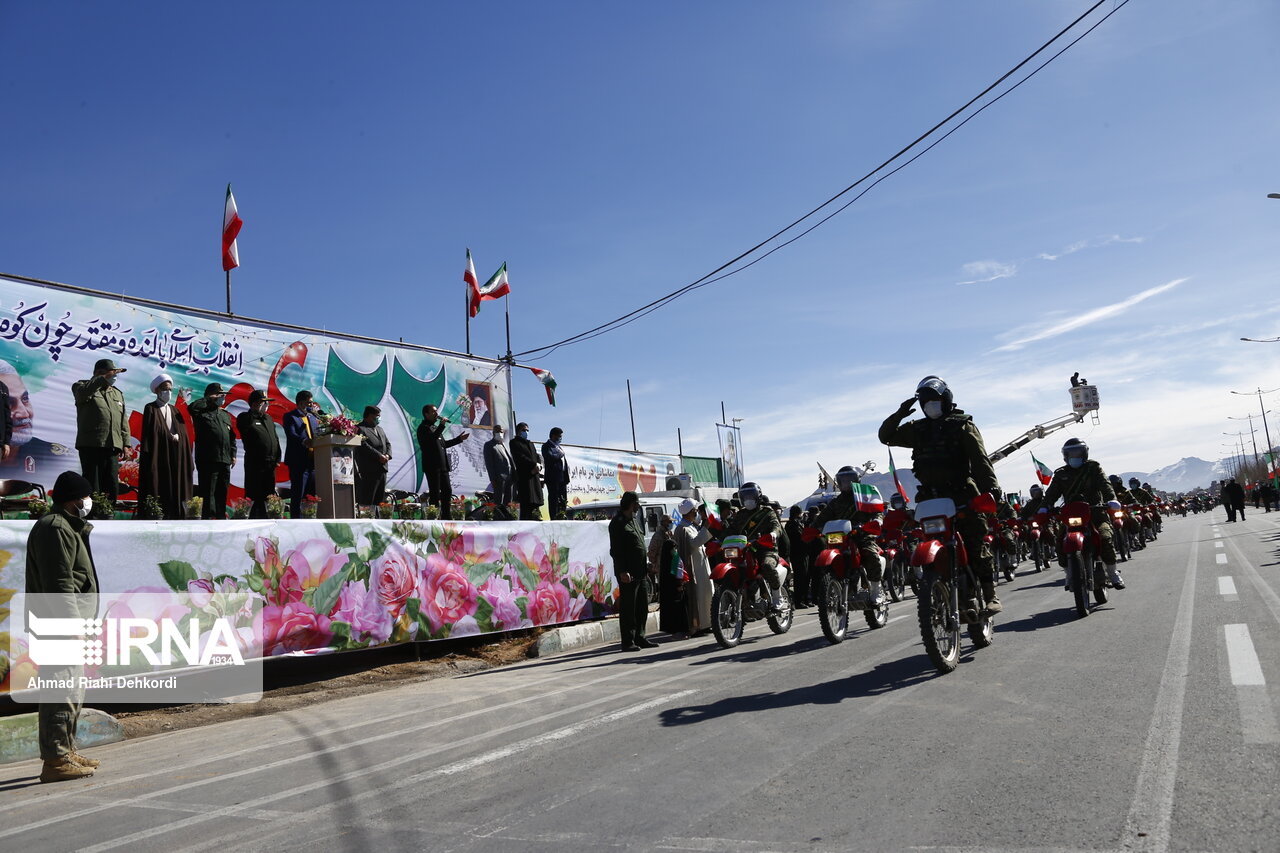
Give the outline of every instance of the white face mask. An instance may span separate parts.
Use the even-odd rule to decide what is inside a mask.
[[[172,391],[168,389],[157,391],[156,396],[157,402],[162,405],[166,405],[170,402],[172,395]]]
[[[922,409],[925,415],[931,419],[937,419],[943,416],[943,405],[942,401],[930,401],[922,404]]]
[[[1078,468],[1082,467],[1085,461],[1083,458],[1077,457],[1072,457],[1067,459],[1067,463],[1070,467],[1074,468]]]
[[[86,518],[93,508],[92,497],[87,496],[82,499],[80,503],[76,508],[76,512],[80,518]]]
[[[758,507],[758,503],[756,499],[752,498],[748,498],[743,500],[743,507],[748,510],[754,510]]]

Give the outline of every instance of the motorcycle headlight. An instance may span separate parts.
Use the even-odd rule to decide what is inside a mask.
[[[1117,519],[1122,519],[1124,514],[1123,511],[1114,511],[1113,516]]]
[[[1031,528],[1034,529],[1038,529],[1040,525],[1039,524],[1038,522],[1031,522]]]
[[[840,545],[844,543],[845,539],[845,533],[835,532],[837,533],[830,533],[826,534],[826,540],[829,545]]]
[[[1072,527],[1083,526],[1085,520],[1081,517],[1069,517],[1067,521],[1068,525]]]
[[[947,521],[946,517],[935,517],[926,519],[921,522],[922,531],[927,535],[937,535],[944,534],[947,529]]]
[[[741,558],[741,549],[734,547],[733,547],[723,549],[723,555],[726,560],[736,560]]]

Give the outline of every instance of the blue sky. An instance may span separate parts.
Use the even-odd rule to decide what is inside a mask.
[[[244,221],[234,309],[240,314],[458,349],[463,347],[462,255],[469,245],[483,279],[504,260],[510,264],[513,348],[526,351],[591,327],[700,277],[853,181],[993,81],[1092,4],[1081,2],[883,2],[515,3],[0,3],[1,83],[7,128],[0,145],[0,270],[202,307],[223,307],[218,241],[225,184],[232,181]],[[714,455],[721,400],[742,423],[748,474],[783,501],[808,493],[816,468],[886,458],[874,430],[926,373],[942,374],[993,446],[1068,410],[1067,378],[1077,370],[1101,388],[1101,423],[1058,433],[1032,448],[1051,465],[1068,435],[1085,436],[1108,470],[1148,470],[1189,455],[1216,459],[1250,402],[1227,391],[1280,386],[1280,345],[1239,343],[1238,337],[1280,335],[1280,208],[1277,160],[1280,6],[1268,0],[1135,0],[1026,84],[817,231],[743,273],[698,291],[625,329],[533,362],[557,375],[559,408],[550,410],[532,376],[516,377],[516,409],[538,435],[559,424],[571,443],[630,446],[625,379],[633,380],[640,448],[674,452],[678,426],[687,452]],[[498,356],[504,348],[501,303],[487,303],[472,329],[474,351]],[[996,469],[1007,489],[1026,488],[1032,469],[1024,452]]]

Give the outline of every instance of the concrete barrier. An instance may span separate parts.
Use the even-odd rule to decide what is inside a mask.
[[[0,718],[0,764],[40,758],[38,736],[38,720],[36,712]],[[123,726],[112,716],[96,709],[87,708],[82,711],[76,733],[77,747],[84,749],[124,740]]]
[[[544,657],[596,645],[613,644],[620,644],[620,631],[619,620],[615,617],[602,620],[559,627],[547,631],[540,636],[532,652],[533,657]],[[658,613],[652,611],[647,618],[646,634],[656,633],[658,629]]]

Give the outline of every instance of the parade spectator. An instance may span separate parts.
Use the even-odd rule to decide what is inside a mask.
[[[296,408],[283,416],[283,424],[286,435],[286,445],[284,459],[290,473],[290,514],[292,518],[300,518],[303,496],[315,494],[313,441],[319,430],[319,407],[314,401],[312,392],[303,389],[295,395]]]
[[[713,538],[705,507],[686,497],[678,507],[681,523],[674,534],[680,556],[688,576],[685,590],[686,602],[689,613],[689,631],[696,635],[710,630],[713,587],[705,546]]]
[[[276,494],[276,470],[281,460],[281,451],[276,425],[268,413],[269,404],[274,401],[263,390],[253,390],[248,398],[249,409],[237,416],[236,423],[244,449],[243,471],[245,497],[252,501],[249,517],[259,519],[267,517],[266,498]]]
[[[567,491],[570,480],[570,473],[567,458],[561,444],[563,436],[563,429],[556,427],[550,430],[548,441],[543,443],[541,450],[544,467],[544,477],[546,486],[549,517],[554,520],[563,517],[568,505]]]
[[[664,516],[659,522],[651,537],[646,550],[648,569],[649,574],[657,577],[662,547],[665,541],[670,538],[671,524],[671,519]]]
[[[493,429],[493,437],[483,445],[483,455],[487,473],[489,478],[497,514],[504,519],[510,518],[508,506],[514,499],[513,491],[515,467],[514,461],[510,451],[504,442],[505,430],[499,425]]]
[[[139,511],[145,511],[147,498],[155,496],[162,508],[162,519],[179,519],[185,516],[185,505],[192,495],[192,453],[186,418],[172,403],[174,382],[167,373],[159,373],[149,385],[156,398],[144,406],[139,447],[139,482],[137,495]]]
[[[1227,484],[1222,487],[1222,501],[1228,515],[1227,522],[1236,522],[1236,514],[1239,513],[1240,520],[1244,521],[1244,490],[1232,477]]]
[[[226,398],[226,392],[219,383],[211,383],[206,387],[204,397],[188,406],[195,432],[195,463],[198,482],[196,492],[202,499],[202,517],[206,519],[225,519],[227,494],[231,470],[236,458],[236,443],[230,415],[222,408]]]
[[[111,359],[100,359],[95,364],[92,378],[75,382],[72,387],[77,416],[76,448],[79,454],[83,475],[89,481],[91,493],[103,493],[114,503],[119,491],[119,464],[130,444],[128,418],[123,394],[115,385],[118,375],[127,370],[117,367]]]
[[[381,409],[377,406],[371,405],[365,407],[362,420],[356,431],[363,440],[355,449],[355,499],[357,504],[375,506],[385,501],[387,477],[392,453],[391,442],[380,424]]]
[[[465,431],[450,439],[444,439],[443,434],[450,421],[439,414],[436,405],[427,404],[422,409],[423,421],[417,429],[417,438],[421,451],[422,465],[428,493],[428,503],[438,505],[441,519],[451,519],[452,488],[451,479],[451,464],[447,449],[464,441],[471,435]]]
[[[637,516],[641,503],[635,491],[627,491],[621,497],[618,511],[609,523],[610,552],[620,593],[618,603],[621,650],[626,651],[637,651],[641,648],[650,648],[658,645],[644,636],[647,628],[648,606],[646,554],[643,533]]]
[[[97,617],[98,579],[89,544],[92,525],[85,520],[92,507],[90,482],[78,473],[67,471],[59,475],[50,496],[54,508],[34,523],[26,543],[25,585],[28,611],[43,618],[92,619]],[[43,765],[39,780],[46,783],[91,777],[100,762],[80,755],[76,749],[76,733],[84,696],[81,666],[41,667],[40,677],[73,685],[55,697],[47,697],[38,705],[38,741]]]
[[[527,423],[518,423],[516,427],[517,436],[510,443],[510,450],[515,466],[515,494],[520,507],[520,520],[538,520],[540,516],[540,507],[545,503],[540,473],[540,463],[537,450],[529,438],[529,428]]]

